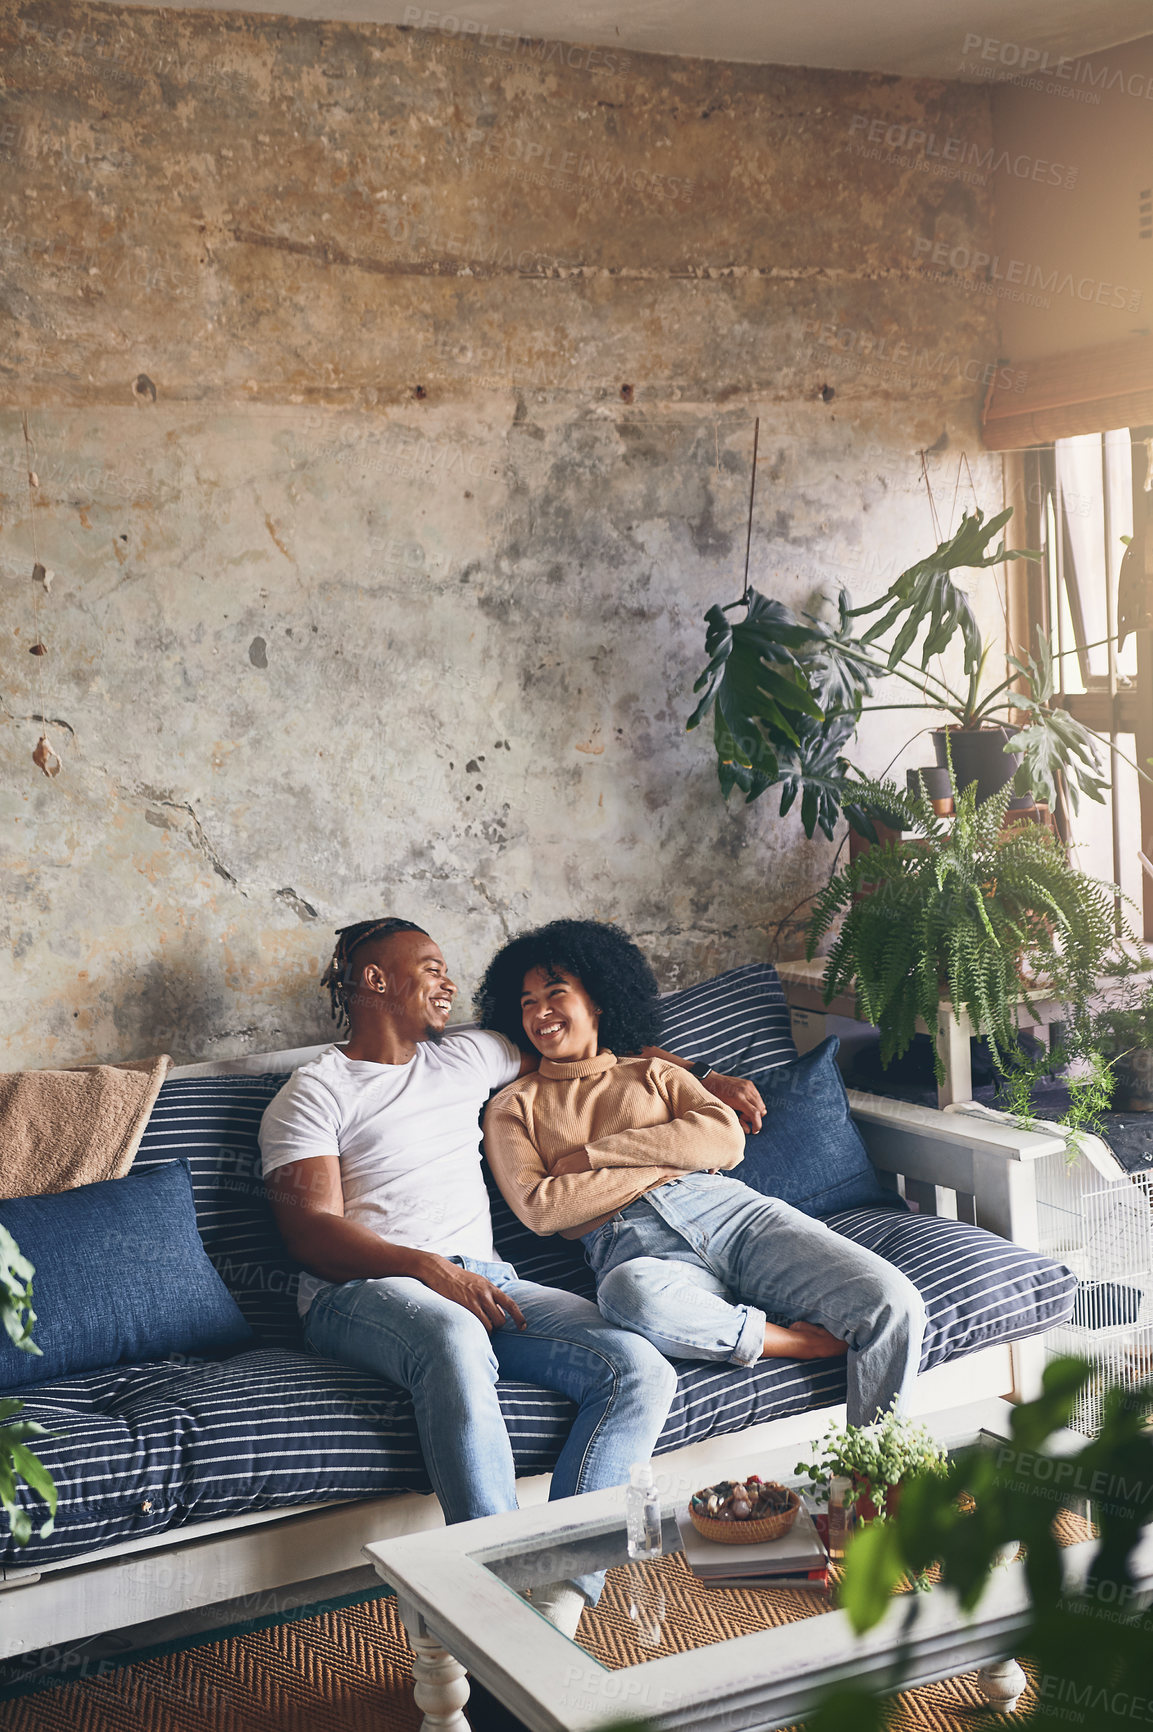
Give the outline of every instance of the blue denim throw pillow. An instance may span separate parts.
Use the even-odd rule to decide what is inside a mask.
[[[253,1335],[204,1250],[198,1234],[188,1164],[176,1162],[56,1194],[0,1200],[0,1219],[34,1267],[33,1295],[37,1321],[32,1332],[41,1356],[21,1352],[0,1331],[0,1389],[10,1390],[124,1362],[136,1364],[182,1354],[218,1359],[251,1344]]]
[[[752,1077],[765,1101],[766,1112],[761,1131],[746,1138],[745,1159],[731,1174],[755,1190],[787,1202],[808,1215],[820,1218],[851,1207],[906,1206],[897,1194],[884,1188],[869,1160],[865,1146],[851,1118],[845,1087],[835,1061],[840,1041],[831,1036],[805,1055]]]

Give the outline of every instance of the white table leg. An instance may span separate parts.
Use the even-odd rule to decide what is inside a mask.
[[[938,1085],[938,1107],[972,1099],[972,1083],[970,1039],[974,1029],[966,1012],[962,1011],[959,1020],[954,1016],[952,1006],[945,1001],[941,1001],[938,1012],[936,1040],[938,1052],[942,1060],[945,1072],[945,1082]]]
[[[417,1609],[398,1595],[398,1607],[413,1654],[414,1698],[424,1715],[421,1732],[471,1732],[462,1711],[469,1698],[469,1684],[466,1670],[429,1631]]]
[[[977,1683],[989,1704],[1005,1714],[1014,1711],[1027,1682],[1024,1672],[1014,1659],[1010,1658],[981,1668],[977,1674]]]

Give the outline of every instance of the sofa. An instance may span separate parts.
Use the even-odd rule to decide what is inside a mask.
[[[290,1072],[318,1047],[177,1068],[162,1085],[128,1178],[109,1183],[175,1197],[190,1178],[198,1240],[244,1322],[219,1355],[175,1350],[61,1374],[14,1391],[46,1432],[34,1445],[59,1487],[54,1531],[42,1535],[43,1505],[26,1490],[35,1532],[22,1549],[5,1532],[0,1545],[0,1657],[8,1658],[160,1617],[336,1577],[359,1567],[364,1542],[439,1524],[404,1392],[303,1349],[295,1299],[299,1276],[277,1233],[261,1180],[257,1134],[262,1111]],[[1033,1391],[1047,1332],[1071,1315],[1077,1282],[1068,1269],[1039,1251],[1033,1176],[1038,1164],[1064,1156],[1062,1138],[854,1094],[843,1110],[866,1154],[864,1203],[833,1183],[830,1226],[898,1263],[925,1294],[929,1321],[915,1406],[932,1413]],[[749,1369],[681,1362],[677,1396],[658,1446],[665,1485],[700,1483],[718,1466],[766,1447],[805,1445],[843,1412],[844,1362],[768,1361]],[[810,1113],[823,1149],[831,1132],[806,1095],[807,1060],[798,1058],[779,981],[768,965],[752,964],[667,997],[662,1040],[685,1057],[707,1056],[718,1069],[764,1078],[786,1178],[805,1174]],[[561,1397],[529,1385],[503,1383],[498,1390],[515,1451],[523,1503],[547,1496],[548,1474],[573,1411]],[[579,1244],[531,1236],[491,1186],[497,1250],[527,1277],[592,1295]],[[89,1254],[74,1218],[69,1230],[75,1260]],[[111,1252],[138,1263],[127,1238]],[[165,1258],[149,1276],[165,1285]]]

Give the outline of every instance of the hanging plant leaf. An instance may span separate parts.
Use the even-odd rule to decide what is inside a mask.
[[[853,612],[849,592],[842,587],[838,597],[838,622],[835,628],[826,627],[816,620],[812,622],[820,638],[805,655],[804,662],[814,696],[826,713],[841,712],[851,713],[859,720],[863,698],[871,694],[875,663],[874,657],[864,650],[851,625]]]
[[[726,799],[735,786],[744,793],[747,801],[755,799],[779,778],[778,759],[770,746],[760,733],[750,736],[751,752],[743,753],[727,727],[719,705],[714,714],[714,741],[718,762],[718,773],[723,795]]]
[[[857,718],[854,712],[841,712],[826,717],[820,724],[805,719],[798,726],[798,750],[789,761],[782,764],[779,778],[781,785],[780,815],[785,817],[799,796],[801,801],[801,819],[806,836],[811,840],[817,826],[831,840],[851,783],[851,766],[840,752],[855,730]]]
[[[707,614],[706,652],[710,662],[693,687],[701,697],[686,726],[695,729],[715,705],[715,739],[722,790],[740,787],[748,799],[755,798],[778,779],[780,752],[799,746],[798,724],[804,716],[820,722],[824,714],[812,691],[798,652],[822,640],[822,632],[798,620],[788,607],[750,590],[745,620],[731,626],[725,608],[712,607]]]
[[[1056,695],[1055,665],[1049,638],[1038,628],[1036,653],[1023,660],[1009,656],[1009,664],[1029,681],[1029,691],[1014,695],[1014,704],[1028,714],[1028,723],[1008,741],[1008,747],[1022,755],[1022,762],[1014,779],[1015,791],[1028,794],[1050,806],[1056,805],[1059,777],[1064,779],[1074,813],[1078,812],[1080,795],[1102,804],[1110,783],[1101,774],[1102,766],[1094,736],[1080,720],[1054,702]]]
[[[1006,550],[1003,543],[987,553],[988,544],[1013,514],[1010,506],[986,523],[980,508],[964,513],[958,531],[925,559],[905,570],[881,598],[852,611],[857,618],[885,609],[884,615],[861,635],[861,644],[872,642],[903,621],[887,655],[890,669],[906,656],[924,623],[929,623],[922,649],[921,668],[942,652],[959,630],[963,639],[965,672],[972,675],[980,665],[982,650],[981,632],[967,597],[952,581],[948,573],[962,567],[985,567],[1014,559],[1040,560],[1042,554],[1033,550]]]

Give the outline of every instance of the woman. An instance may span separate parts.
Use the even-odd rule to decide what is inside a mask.
[[[489,965],[477,1001],[482,1024],[541,1054],[540,1070],[520,1078],[492,1099],[485,1117],[485,1149],[503,1195],[531,1230],[581,1239],[596,1279],[599,1308],[612,1322],[643,1334],[670,1357],[724,1361],[747,1367],[762,1358],[820,1359],[848,1353],[848,1420],[865,1424],[893,1403],[903,1405],[919,1365],[926,1313],[918,1289],[889,1263],[787,1205],[723,1175],[743,1159],[744,1137],[734,1112],[711,1096],[691,1070],[652,1046],[659,1029],[658,985],[642,953],[619,928],[590,921],[558,920],[505,945]]]

